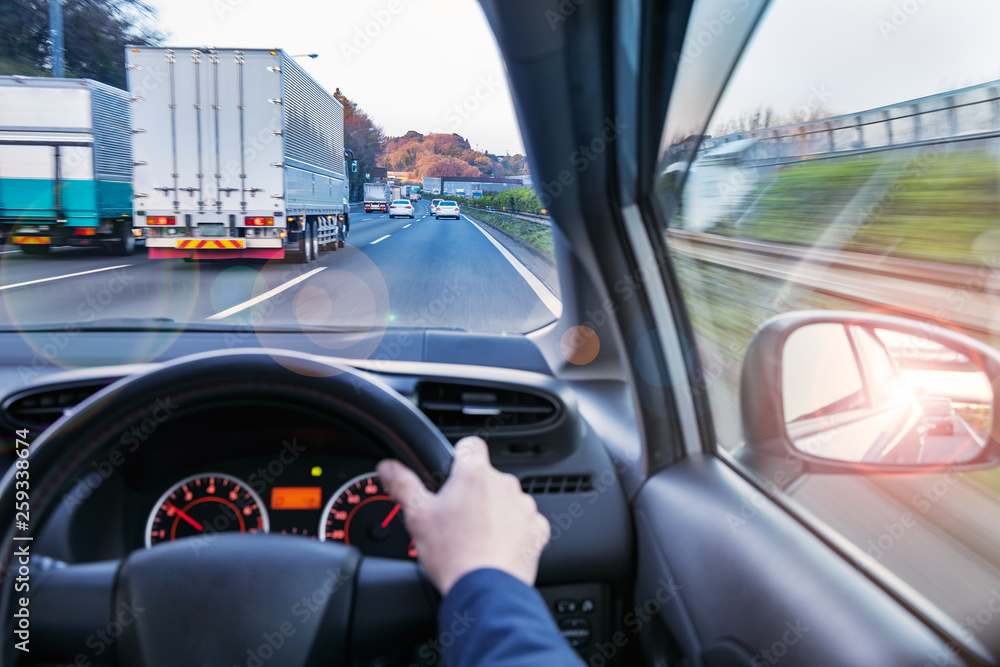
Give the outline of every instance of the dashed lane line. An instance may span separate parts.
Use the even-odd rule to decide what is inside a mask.
[[[115,265],[117,266],[106,267],[85,271],[33,280],[9,285],[0,286],[0,291],[52,281],[86,275],[101,272],[124,268],[132,265]]]

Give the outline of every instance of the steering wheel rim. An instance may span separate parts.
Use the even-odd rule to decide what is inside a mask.
[[[14,514],[16,467],[12,466],[0,481],[1,520],[4,538],[0,561],[5,576],[0,595],[0,608],[6,632],[12,632],[13,572],[19,566],[14,552],[24,545],[39,533],[56,507],[90,463],[123,448],[121,434],[138,421],[149,418],[158,407],[161,416],[165,401],[183,415],[186,400],[202,409],[205,402],[264,396],[276,403],[325,412],[350,422],[384,445],[387,457],[396,458],[413,469],[432,491],[444,483],[454,452],[446,438],[412,403],[373,376],[325,358],[293,352],[268,350],[240,350],[199,354],[174,360],[154,369],[123,379],[96,393],[60,419],[33,443],[29,457],[31,517],[28,530],[17,530]],[[217,551],[254,549],[255,540],[268,540],[259,552],[295,554],[322,569],[324,552],[315,552],[315,544],[300,537],[258,536],[229,536]],[[369,588],[385,594],[391,583],[412,588],[415,576],[425,590],[427,586],[411,562],[376,563],[381,559],[365,559],[373,562],[365,568]],[[352,581],[340,597],[351,597],[351,614],[363,558],[352,548],[324,543],[343,576]],[[121,582],[119,577],[144,575],[121,575],[143,571],[142,560],[127,557],[114,572],[114,589],[142,589],[138,581]],[[330,618],[321,624],[324,632],[342,631],[345,650],[351,642],[346,637],[351,628],[333,628]],[[139,649],[135,636],[119,643]],[[343,626],[343,607],[335,612],[327,609],[329,618],[339,615]],[[65,580],[69,575],[62,571],[49,581]],[[169,555],[158,556],[161,569]],[[14,650],[8,642],[7,661]],[[284,657],[292,657],[293,651],[284,651]],[[414,609],[407,610],[412,623]]]

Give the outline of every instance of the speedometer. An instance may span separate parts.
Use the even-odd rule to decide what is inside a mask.
[[[148,519],[145,540],[147,548],[161,542],[222,532],[234,532],[247,533],[268,532],[269,526],[267,513],[261,498],[244,482],[234,477],[219,473],[204,473],[180,480],[164,493],[154,507]]]
[[[383,557],[398,558],[417,557],[413,541],[406,530],[400,505],[385,492],[376,473],[371,472],[352,479],[342,486],[330,499],[323,511],[319,528],[320,539],[324,541],[335,541],[358,547],[365,555]]]

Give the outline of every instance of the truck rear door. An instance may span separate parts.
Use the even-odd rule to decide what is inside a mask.
[[[282,121],[279,57],[267,51],[213,50],[177,51],[141,47],[129,49],[130,91],[136,100],[133,115],[135,158],[135,192],[146,195],[136,207],[148,209],[148,214],[192,214],[192,225],[228,225],[230,216],[241,225],[246,215],[272,215],[283,208],[281,200],[271,195],[283,196],[281,127]]]
[[[179,177],[175,161],[177,133],[173,125],[176,115],[172,107],[176,85],[174,80],[176,59],[172,51],[157,48],[131,47],[127,50],[128,86],[132,100],[133,156],[136,165],[133,172],[133,186],[136,209],[148,216],[179,214],[180,201],[178,197]],[[135,224],[145,224],[144,217],[138,214]]]
[[[224,209],[233,210],[238,203],[240,215],[271,215],[284,210],[283,119],[280,56],[277,52],[257,50],[243,52],[227,50],[220,53],[222,78],[229,80],[229,94],[237,102],[232,120],[221,128],[222,133],[229,135],[225,144],[227,149],[223,154],[223,180],[240,189],[238,198],[225,202]]]

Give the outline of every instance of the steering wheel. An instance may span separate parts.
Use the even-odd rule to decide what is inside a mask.
[[[29,618],[31,655],[45,654],[72,659],[103,635],[110,643],[99,660],[152,667],[188,664],[229,666],[251,664],[302,666],[337,664],[411,645],[433,632],[438,596],[415,562],[365,557],[354,547],[293,536],[220,533],[210,537],[177,541],[134,552],[122,560],[39,569],[41,554],[31,554]],[[29,593],[13,591],[22,556],[52,513],[94,459],[122,450],[121,434],[149,417],[160,399],[179,405],[176,417],[191,409],[250,399],[332,415],[366,432],[385,447],[385,454],[410,466],[433,491],[442,484],[452,461],[453,448],[437,428],[406,399],[372,376],[322,358],[285,351],[254,350],[206,353],[183,358],[120,381],[95,394],[59,420],[32,445],[30,457],[30,529],[18,531],[13,514],[16,497],[14,465],[0,481],[3,581],[0,598],[6,648],[5,664],[14,664],[17,601]],[[142,446],[157,446],[154,438]]]

